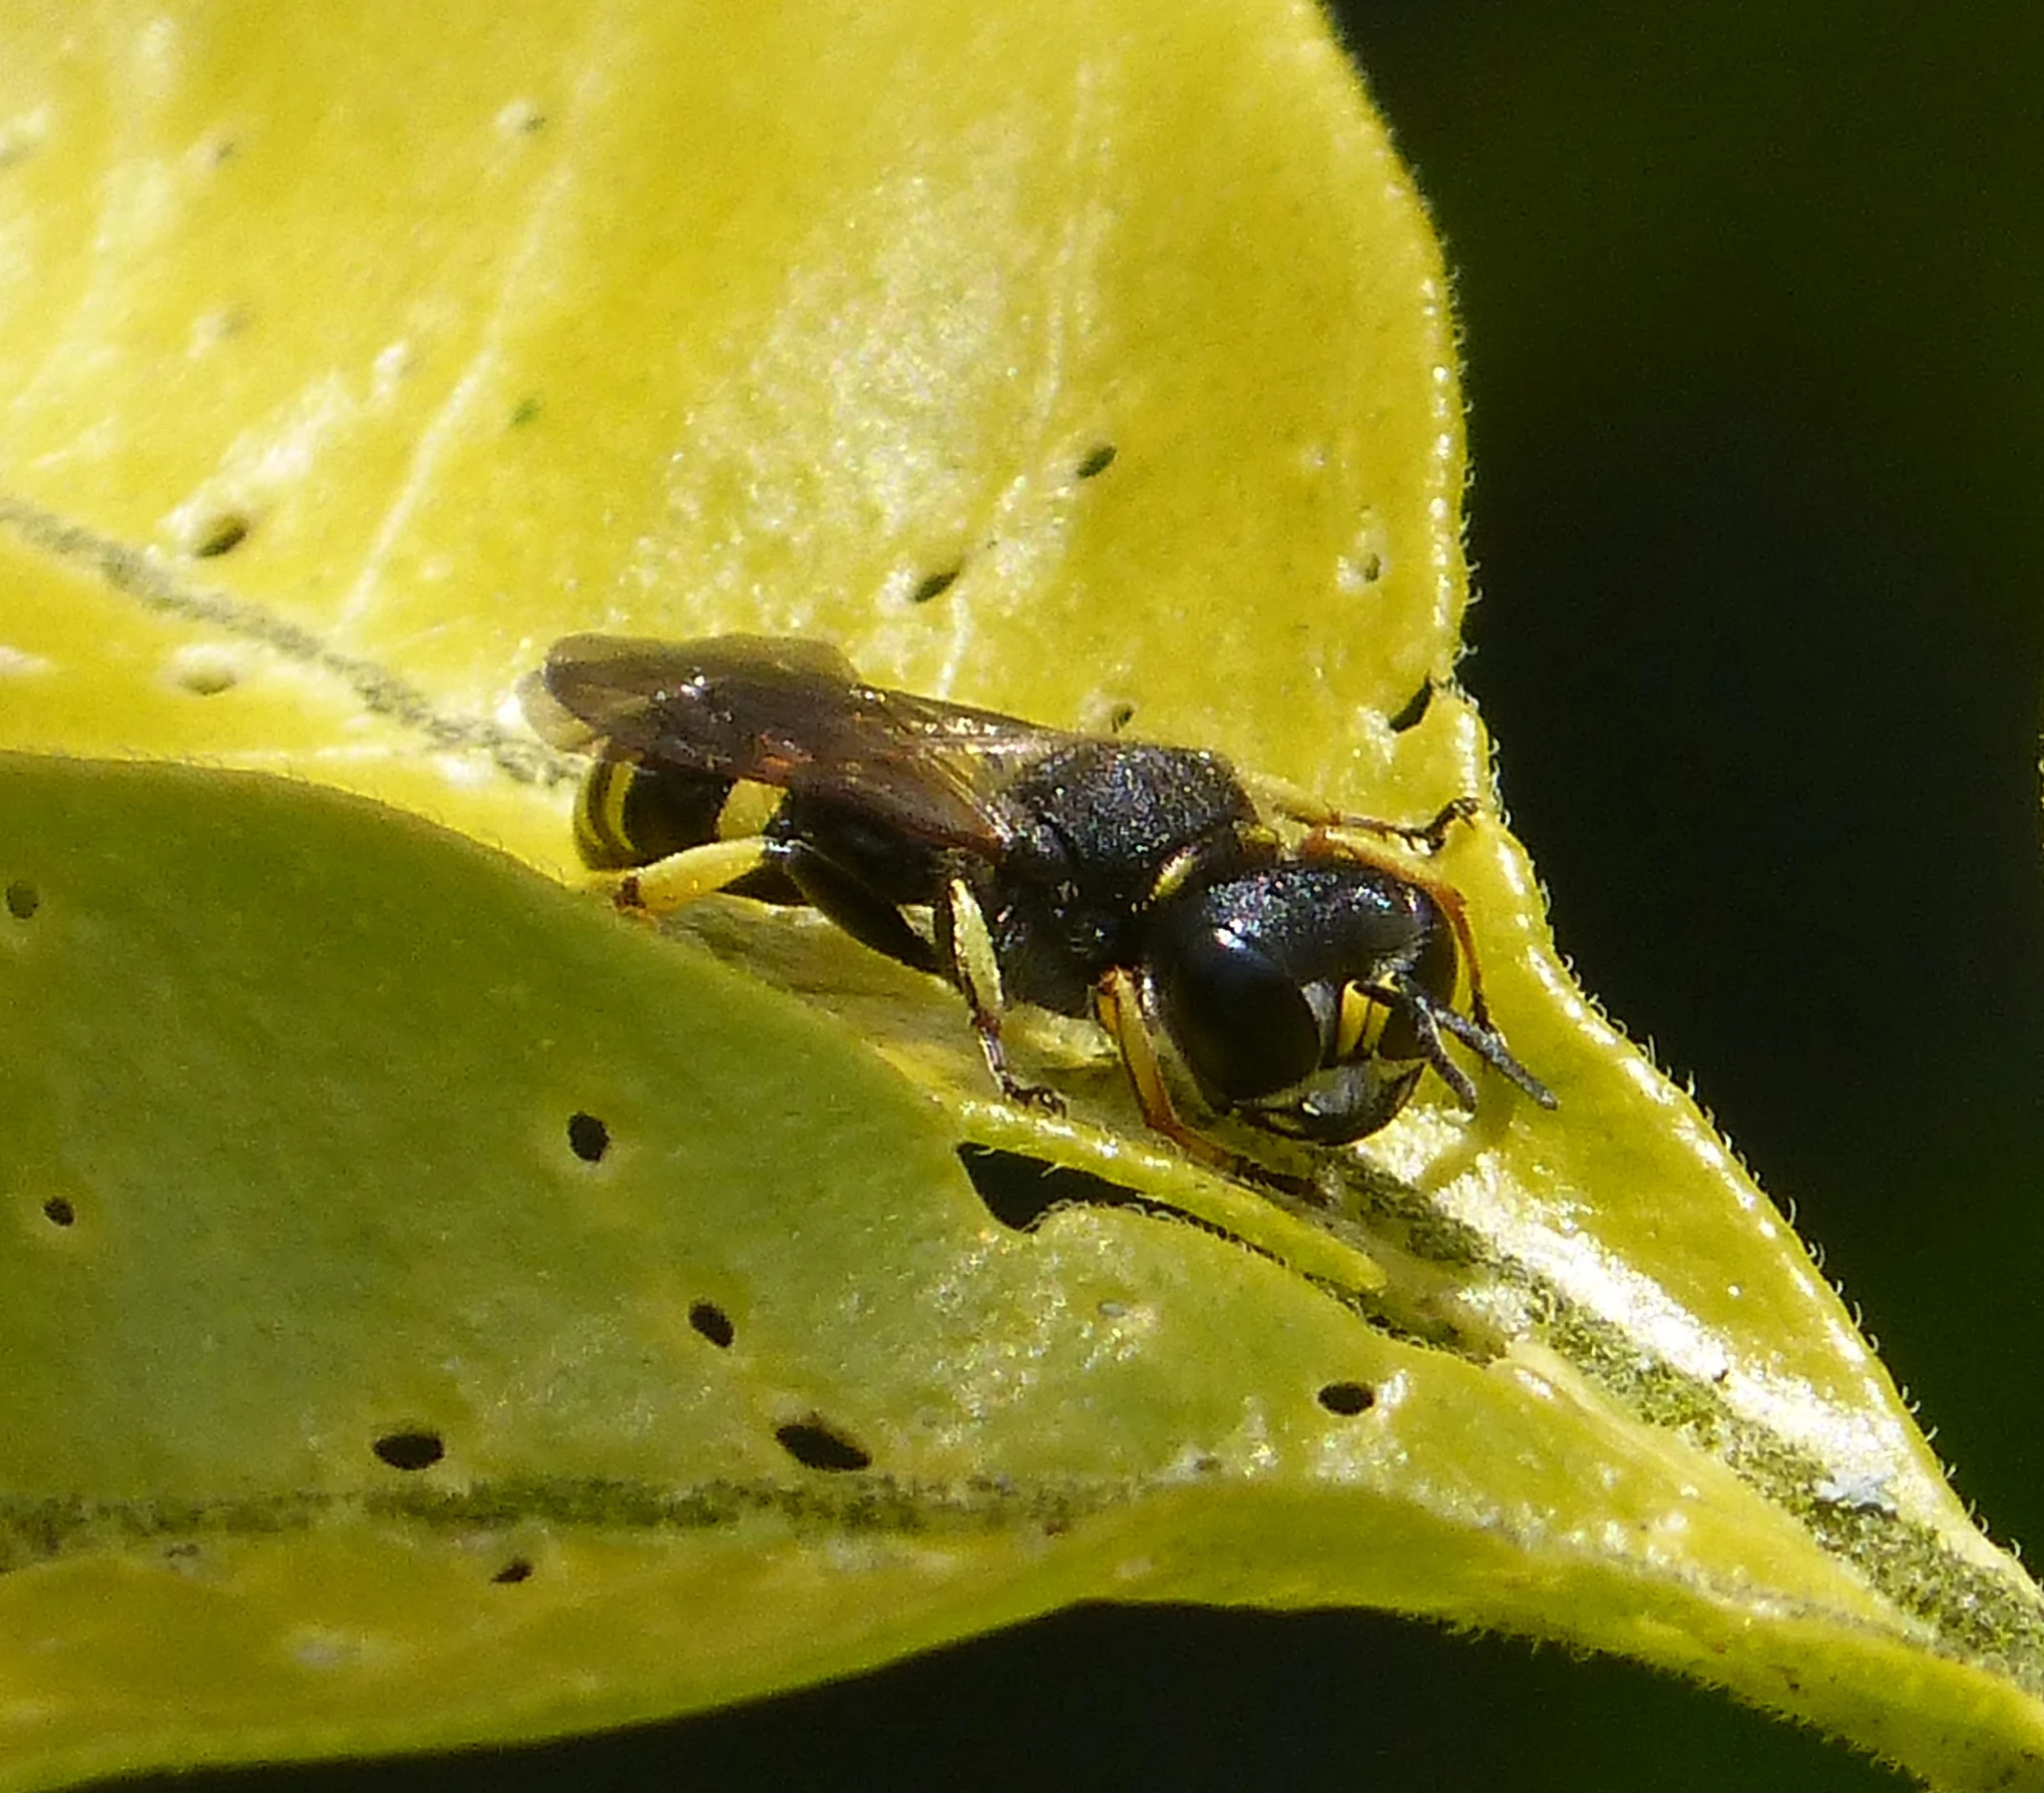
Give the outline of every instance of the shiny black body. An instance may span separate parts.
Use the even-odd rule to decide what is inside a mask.
[[[1511,1058],[1473,995],[1470,1016],[1455,1010],[1465,935],[1436,885],[1319,832],[1290,847],[1260,813],[1227,761],[1212,752],[1086,736],[864,683],[833,650],[808,642],[734,636],[682,644],[578,636],[555,645],[528,707],[543,734],[598,754],[577,832],[586,860],[614,869],[653,863],[715,841],[728,797],[742,780],[779,790],[758,863],[722,887],[767,901],[812,903],[865,944],[962,987],[1000,1075],[998,1006],[1004,996],[1076,1017],[1099,1012],[1114,978],[1136,979],[1144,1013],[1171,1042],[1209,1103],[1279,1131],[1332,1143],[1358,1138],[1392,1120],[1431,1064],[1467,1106],[1474,1091],[1441,1042],[1452,1034],[1538,1101],[1552,1100]],[[1002,986],[991,1001],[975,988],[960,930],[983,918]],[[1116,1035],[1143,1096],[1133,1042]],[[927,931],[907,914],[930,909]]]

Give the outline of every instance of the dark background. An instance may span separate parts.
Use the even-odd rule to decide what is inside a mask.
[[[2044,1235],[2044,884],[2037,765],[2044,613],[2044,7],[1812,4],[1503,5],[1437,0],[1351,8],[1348,35],[1433,206],[1456,274],[1472,411],[1471,545],[1482,593],[1465,673],[1501,741],[1506,800],[1551,890],[1558,934],[1589,989],[1698,1091],[1776,1198],[1792,1201],[1938,1433],[1939,1447],[2000,1538],[2044,1539],[2038,1274]]]
[[[1482,592],[1465,672],[1502,742],[1506,800],[1551,889],[1558,932],[1588,987],[1698,1090],[1777,1198],[1792,1198],[1998,1536],[2044,1540],[2038,1270],[2044,1263],[2044,895],[2036,770],[2044,581],[2044,6],[1794,0],[1384,0],[1345,8],[1344,27],[1431,201],[1457,275],[1476,465],[1470,537]],[[1902,1783],[1803,1734],[1641,1670],[1356,1614],[1293,1616],[1103,1610],[1070,1613],[866,1679],[651,1731],[524,1753],[272,1776],[264,1789],[789,1786],[804,1783],[1468,1789],[1853,1789]],[[189,1793],[254,1784],[204,1775],[175,1783]]]

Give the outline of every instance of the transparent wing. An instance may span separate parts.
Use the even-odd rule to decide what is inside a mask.
[[[809,640],[734,635],[687,643],[582,634],[555,643],[525,708],[535,728],[555,744],[617,759],[760,782],[843,805],[916,839],[999,858],[1013,834],[1011,815],[1001,793],[1019,771],[1079,737],[1002,714],[866,684],[836,649]]]

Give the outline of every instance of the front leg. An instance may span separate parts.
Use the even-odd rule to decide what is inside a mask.
[[[1163,1078],[1135,974],[1119,966],[1106,972],[1095,989],[1095,1016],[1114,1042],[1145,1123],[1171,1140],[1192,1159],[1227,1176],[1319,1201],[1318,1191],[1304,1179],[1267,1167],[1205,1136],[1180,1119]]]
[[[1482,811],[1477,798],[1465,794],[1449,800],[1428,823],[1408,824],[1347,812],[1322,802],[1293,787],[1259,779],[1259,789],[1273,810],[1290,820],[1307,826],[1318,835],[1365,834],[1399,841],[1430,856],[1441,850],[1455,825],[1475,819]]]

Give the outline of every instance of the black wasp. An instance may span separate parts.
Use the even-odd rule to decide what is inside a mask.
[[[1431,848],[1474,806],[1458,801],[1423,830],[1287,809],[1294,844],[1261,814],[1228,762],[1213,752],[1088,736],[863,682],[836,649],[809,640],[732,636],[685,643],[580,634],[557,642],[524,697],[533,725],[554,744],[597,755],[577,804],[576,843],[591,867],[621,872],[619,906],[663,912],[713,889],[817,909],[866,946],[952,983],[963,993],[992,1072],[1012,1099],[1057,1106],[1011,1076],[1001,1044],[1002,1010],[1011,999],[1099,1020],[1116,1043],[1147,1121],[1209,1163],[1246,1166],[1178,1121],[1157,1065],[1152,1028],[1169,1040],[1210,1105],[1280,1133],[1325,1144],[1352,1141],[1387,1124],[1431,1067],[1466,1109],[1475,1088],[1445,1047],[1451,1036],[1544,1108],[1554,1099],[1510,1054],[1484,1007],[1469,930],[1455,893],[1380,843],[1388,835]],[[764,786],[775,805],[757,828],[726,839],[735,793]],[[1468,1013],[1453,1006],[1466,969]],[[927,933],[905,912],[929,909]]]

